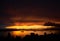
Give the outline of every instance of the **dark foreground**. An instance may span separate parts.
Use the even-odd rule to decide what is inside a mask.
[[[26,35],[26,36],[22,38],[19,36],[20,37],[16,36],[16,38],[10,35],[10,34],[9,32],[7,36],[5,36],[1,35],[0,37],[0,41],[60,41],[60,34],[54,34],[52,33],[47,35],[45,32],[44,35],[40,35],[32,33],[30,34],[32,35]]]

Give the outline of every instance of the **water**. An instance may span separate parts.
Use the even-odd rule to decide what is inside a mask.
[[[4,31],[0,32],[0,35],[7,36],[9,32],[11,35],[11,36],[16,37],[16,36],[23,37],[27,35],[30,35],[32,33],[40,35],[44,35],[44,33],[49,34],[53,33],[54,34],[60,31],[56,30],[46,30],[48,31],[42,30],[44,31]]]
[[[30,35],[32,33],[40,35],[44,35],[44,33],[49,34],[53,33],[54,34],[58,32],[58,31],[53,30],[50,30],[46,31],[11,31],[10,34],[15,37],[18,36],[23,37],[27,35]]]

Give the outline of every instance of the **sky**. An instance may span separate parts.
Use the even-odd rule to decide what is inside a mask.
[[[59,3],[60,5],[59,1],[55,0],[39,0],[41,1],[35,0],[37,1],[29,0],[23,0],[25,1],[21,0],[23,1],[17,0],[2,0],[1,3],[0,7],[1,5],[0,9],[1,7],[0,12],[1,10],[0,15],[0,25],[11,25],[12,23],[17,21],[20,22],[20,20],[25,21],[32,21],[35,22],[33,21],[45,22],[43,23],[48,22],[52,22],[59,23],[60,25],[60,8]]]

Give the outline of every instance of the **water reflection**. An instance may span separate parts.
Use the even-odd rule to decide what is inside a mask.
[[[40,35],[44,35],[45,32],[47,33],[45,34],[49,34],[53,33],[53,34],[57,32],[58,31],[53,31],[49,30],[49,31],[12,31],[10,32],[12,36],[17,37],[15,36],[19,36],[23,37],[27,35],[31,35],[29,34],[32,33]]]

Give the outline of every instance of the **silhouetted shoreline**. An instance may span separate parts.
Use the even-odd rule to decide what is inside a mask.
[[[32,33],[30,35],[26,35],[26,36],[22,38],[19,36],[14,37],[10,35],[12,34],[8,33],[8,35],[6,36],[1,35],[0,38],[1,41],[28,41],[26,40],[30,41],[28,40],[35,41],[53,41],[51,40],[55,41],[59,41],[60,39],[60,33],[58,34],[52,34],[54,33],[48,34],[44,33],[44,35],[40,35]]]

